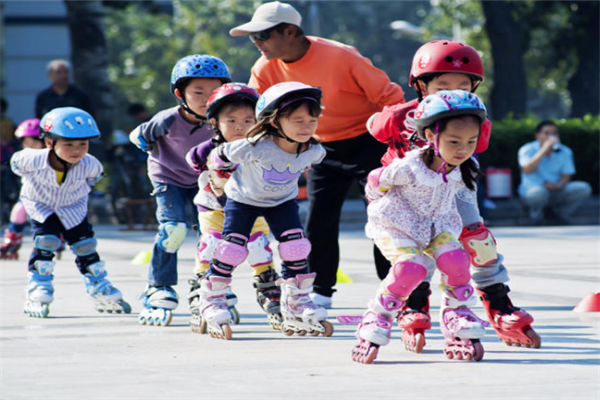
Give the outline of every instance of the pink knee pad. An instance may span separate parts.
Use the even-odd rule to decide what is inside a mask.
[[[27,221],[27,214],[24,206],[22,202],[18,201],[14,206],[11,212],[10,217],[10,222],[12,222],[16,224],[25,224]]]
[[[443,283],[452,286],[459,286],[467,284],[471,278],[470,269],[469,271],[471,258],[469,253],[462,248],[456,248],[448,251],[436,252],[436,261],[438,268],[442,274],[442,279]]]
[[[278,247],[279,253],[282,260],[290,269],[301,269],[305,267],[307,263],[306,259],[310,253],[311,249],[311,244],[309,240],[304,237],[303,229],[297,228],[295,229],[288,230],[282,233]]]
[[[213,252],[213,257],[212,264],[215,269],[222,273],[230,274],[233,270],[236,267],[244,261],[248,255],[248,251],[246,247],[247,241],[248,240],[245,236],[235,233],[231,233],[218,243]]]
[[[387,291],[393,295],[402,299],[407,298],[412,292],[425,278],[427,274],[427,270],[425,266],[427,263],[423,256],[417,255],[406,257],[404,259],[396,262],[384,280],[383,285]]]

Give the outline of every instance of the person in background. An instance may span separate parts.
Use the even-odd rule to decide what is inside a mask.
[[[70,83],[70,64],[67,60],[57,59],[49,62],[47,66],[48,78],[52,83],[50,87],[38,93],[35,103],[35,117],[41,119],[43,115],[55,108],[62,107],[76,107],[84,110],[93,115],[94,111],[89,96],[82,90],[76,86]]]
[[[544,217],[544,208],[550,206],[560,224],[572,224],[572,215],[577,208],[591,193],[592,189],[589,183],[581,181],[571,181],[575,171],[572,149],[560,143],[559,131],[557,125],[550,121],[541,121],[535,129],[535,141],[523,145],[518,151],[518,159],[521,170],[521,183],[518,190],[520,196],[529,209],[529,217],[534,224],[540,224]]]

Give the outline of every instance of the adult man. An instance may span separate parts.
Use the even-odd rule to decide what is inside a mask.
[[[314,302],[326,308],[330,308],[339,260],[339,247],[338,242],[340,215],[345,196],[355,179],[364,189],[368,173],[379,166],[385,148],[366,132],[366,121],[372,114],[381,110],[384,106],[404,102],[403,91],[397,84],[391,82],[384,72],[376,68],[354,48],[335,41],[305,35],[301,28],[301,15],[287,3],[273,2],[261,5],[255,12],[250,22],[230,30],[230,35],[237,36],[247,34],[262,54],[253,67],[249,85],[254,87],[261,93],[274,84],[286,81],[297,81],[323,89],[323,112],[316,135],[327,151],[325,159],[309,171],[307,186],[309,204],[306,231],[312,245],[309,261],[310,270],[317,273],[313,297]],[[388,263],[377,251],[376,262]]]
[[[48,63],[47,67],[48,77],[52,85],[39,93],[36,98],[35,109],[36,118],[40,118],[54,108],[71,106],[82,109],[93,115],[93,109],[88,95],[80,89],[75,86],[70,84],[70,76],[69,78],[70,65],[68,61],[60,59],[56,59]]]
[[[536,128],[535,141],[523,145],[519,150],[518,154],[519,164],[521,168],[521,183],[519,187],[519,194],[529,209],[530,218],[534,224],[542,221],[544,208],[549,205],[555,209],[556,215],[561,222],[567,224],[571,222],[571,215],[584,199],[591,195],[591,186],[586,182],[571,180],[575,172],[572,149],[560,143],[558,128],[556,124],[550,121],[542,121]]]

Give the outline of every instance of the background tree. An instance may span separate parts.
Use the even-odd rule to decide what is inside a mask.
[[[107,72],[108,62],[105,34],[104,19],[105,14],[102,1],[64,1],[67,9],[68,26],[70,31],[74,78],[76,83],[90,94],[95,110],[95,118],[105,142],[109,140],[112,132],[112,122],[113,102],[110,83]],[[98,154],[101,149],[95,149],[97,154],[101,157],[102,153]]]

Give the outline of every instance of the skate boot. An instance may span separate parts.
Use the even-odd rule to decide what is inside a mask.
[[[36,260],[34,265],[36,269],[28,273],[29,281],[25,291],[26,293],[26,302],[23,311],[31,317],[38,318],[46,318],[49,313],[49,305],[53,300],[53,295],[54,289],[52,284],[53,276],[53,271],[55,263],[51,261]]]
[[[275,270],[270,269],[253,278],[253,285],[256,289],[257,301],[268,317],[270,326],[275,330],[281,330],[281,326],[282,318],[280,310],[280,303],[281,291],[277,284],[278,276]]]
[[[137,297],[143,301],[143,308],[138,317],[138,322],[143,325],[168,326],[172,319],[172,310],[178,307],[178,295],[172,287],[168,286],[155,287],[153,286],[148,286],[144,292]]]
[[[308,274],[299,274],[292,278],[285,279],[281,278],[277,282],[281,288],[280,310],[282,314],[283,321],[281,327],[282,332],[288,336],[295,334],[303,336],[308,333],[313,336],[317,336],[321,334],[326,337],[330,337],[333,333],[333,328],[332,324],[326,321],[327,313],[325,309],[314,304],[309,295],[312,291],[312,287],[316,274],[310,273]]]
[[[508,286],[502,283],[498,283],[482,289],[476,289],[479,295],[489,320],[500,340],[504,342],[509,346],[513,345],[537,348],[541,347],[541,338],[531,326],[533,318],[530,314],[520,308],[514,307],[510,299],[507,295],[510,290]]]
[[[199,332],[202,325],[202,317],[199,309],[200,299],[200,282],[205,273],[200,273],[187,281],[190,285],[190,290],[187,296],[191,314],[190,326],[192,331],[198,333],[204,333],[206,332]],[[232,292],[229,286],[228,291],[225,295],[228,309],[230,313],[233,324],[237,325],[240,321],[240,316],[238,311],[235,306],[238,302],[237,296]]]
[[[445,345],[444,352],[447,358],[462,360],[460,359],[480,361],[484,355],[484,349],[479,339],[485,335],[485,326],[490,326],[487,322],[482,320],[468,308],[475,303],[475,298],[473,295],[473,289],[469,284],[452,288],[447,288],[442,298],[442,304],[440,308],[440,324],[441,330],[445,338]]]
[[[405,302],[394,296],[386,294],[378,294],[375,299],[369,301],[369,306],[357,330],[356,335],[359,341],[352,351],[352,361],[368,364],[372,363],[377,356],[379,347],[387,345],[389,343],[394,320],[398,315],[401,308]]]
[[[98,312],[117,313],[131,313],[131,306],[123,300],[122,293],[112,285],[110,281],[106,278],[107,274],[104,267],[104,261],[99,261],[87,266],[89,272],[83,275],[85,285],[88,296],[95,302],[95,308]]]
[[[18,251],[21,247],[23,236],[22,232],[17,233],[17,232],[7,229],[6,229],[4,237],[4,241],[0,248],[0,259],[14,260],[18,260]]]
[[[226,295],[232,279],[215,275],[211,275],[202,279],[200,283],[200,300],[199,307],[202,317],[202,321],[200,333],[208,332],[211,337],[229,340],[232,338],[232,332],[229,325],[231,322],[231,314],[228,309]]]
[[[402,329],[402,342],[404,343],[406,350],[417,353],[421,353],[426,343],[425,336],[425,330],[431,329],[432,324],[429,313],[429,304],[430,286],[428,282],[422,282],[411,294],[397,319],[398,327]]]

